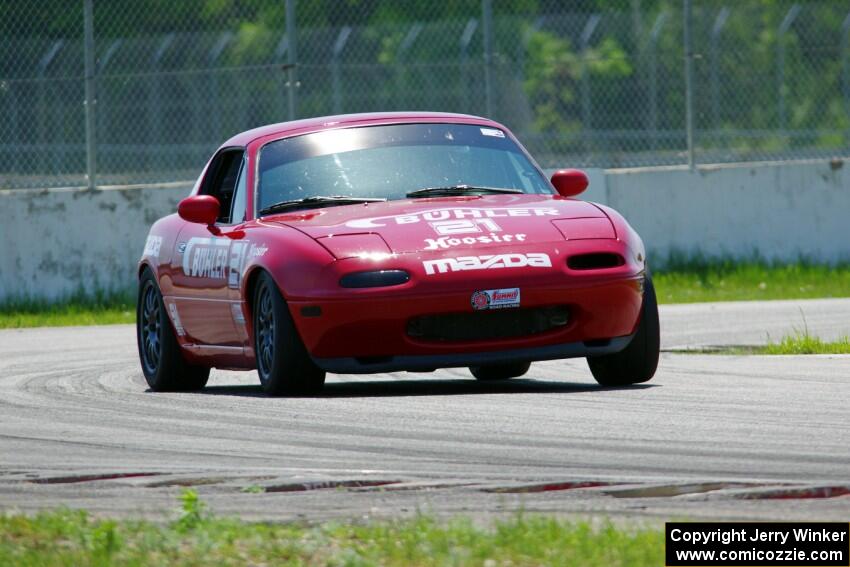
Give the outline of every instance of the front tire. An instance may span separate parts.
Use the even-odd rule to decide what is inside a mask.
[[[184,359],[167,314],[163,300],[154,275],[149,269],[145,269],[140,280],[137,308],[137,342],[141,366],[146,380],[151,390],[158,392],[171,391],[190,391],[202,389],[207,384],[210,368],[188,364]]]
[[[263,389],[269,395],[273,396],[313,394],[322,390],[326,374],[314,364],[298,334],[286,303],[273,279],[266,273],[261,273],[254,292],[253,315],[254,345],[258,372]]]
[[[602,356],[588,357],[587,361],[593,376],[601,386],[619,386],[647,382],[654,376],[658,363],[660,347],[660,330],[655,290],[651,279],[648,274],[645,280],[643,305],[638,329],[628,346],[620,352]]]
[[[531,364],[530,362],[521,362],[517,363],[511,363],[470,367],[469,370],[476,379],[480,381],[496,381],[505,380],[521,376],[527,373]]]

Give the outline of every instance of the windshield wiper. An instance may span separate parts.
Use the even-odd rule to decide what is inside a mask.
[[[407,193],[407,198],[413,198],[435,196],[447,196],[477,194],[520,194],[524,191],[517,189],[500,188],[460,184],[459,185],[440,187],[432,187],[420,189]]]
[[[340,205],[387,201],[383,198],[373,198],[349,196],[312,196],[298,199],[283,201],[265,207],[260,210],[258,214],[263,215],[302,208],[316,208]]]

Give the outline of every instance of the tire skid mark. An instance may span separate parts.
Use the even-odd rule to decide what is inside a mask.
[[[712,482],[705,483],[675,484],[644,486],[619,490],[606,490],[605,493],[616,498],[666,498],[693,495],[733,489],[750,488],[765,486],[764,484],[754,483]]]
[[[299,483],[290,483],[277,485],[273,485],[264,487],[265,492],[269,493],[290,492],[300,492],[318,490],[337,489],[368,488],[385,486],[400,483],[400,480],[341,480],[339,481],[314,481]]]
[[[86,447],[92,449],[113,451],[117,449],[127,448],[125,444],[117,442],[98,442],[41,437],[13,435],[0,433],[0,439],[22,440],[40,443],[53,444],[61,446]],[[190,453],[194,457],[208,457],[231,458],[240,462],[248,460],[254,460],[267,463],[270,455],[244,453],[240,454],[224,451],[202,450],[195,450]],[[150,447],[144,446],[135,446],[132,451],[138,453],[184,457],[189,454],[185,448]]]
[[[72,391],[61,388],[56,388],[54,384],[39,379],[40,384],[32,384],[37,380],[30,380],[29,388],[46,402],[32,407],[50,406],[51,411],[57,411],[57,400],[62,400],[61,409],[70,410],[82,407],[89,416],[92,411],[101,410],[110,414],[120,413],[121,415],[148,420],[159,415],[163,416],[167,415],[181,422],[189,420],[205,421],[212,417],[221,418],[223,413],[234,424],[245,426],[247,417],[250,425],[250,417],[239,413],[242,407],[225,406],[226,399],[217,398],[222,407],[197,409],[198,405],[185,403],[197,395],[148,395],[143,386],[133,380],[131,371],[110,374],[100,374],[92,378],[73,376],[62,376],[63,378],[77,381],[78,388]],[[103,385],[116,382],[116,378],[126,383],[128,388],[116,391],[106,389]],[[278,422],[282,427],[292,421],[281,417]],[[268,420],[257,419],[255,424],[268,426]],[[280,408],[267,407],[270,417]],[[209,401],[215,401],[217,397],[204,397]],[[94,383],[98,384],[97,388],[86,387]],[[299,414],[309,413],[299,409]],[[103,396],[104,391],[110,395]],[[315,417],[322,415],[317,412]]]
[[[505,494],[503,493],[532,493],[573,490],[577,489],[594,488],[622,485],[624,483],[620,483],[601,481],[569,481],[565,482],[556,482],[500,487],[490,487],[481,489],[482,492]]]
[[[427,491],[474,487],[481,483],[469,482],[399,482],[398,484],[386,485],[380,485],[377,490],[388,492]],[[377,487],[359,487],[350,489],[357,492],[364,492],[375,491]]]
[[[125,472],[123,473],[91,474],[85,475],[76,475],[53,477],[48,477],[29,479],[27,482],[35,484],[68,484],[122,479],[144,477],[158,476],[164,474],[159,472]]]
[[[757,492],[736,494],[735,498],[746,500],[795,500],[818,499],[824,499],[844,497],[850,495],[850,485],[840,485],[836,486],[797,487],[789,488],[781,488]]]

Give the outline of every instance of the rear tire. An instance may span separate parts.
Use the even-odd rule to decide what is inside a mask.
[[[269,396],[298,395],[313,394],[322,390],[326,374],[313,363],[296,329],[287,305],[273,279],[266,273],[261,273],[254,292],[253,315],[254,345],[258,372],[263,389]]]
[[[619,386],[647,382],[654,376],[658,363],[660,347],[660,330],[655,290],[651,279],[648,274],[645,280],[644,297],[638,329],[628,346],[618,353],[588,358],[588,364],[594,377],[599,384],[605,386]]]
[[[145,269],[140,280],[137,304],[137,342],[141,366],[146,380],[151,390],[158,392],[173,391],[190,391],[202,389],[208,381],[210,368],[188,364],[184,359],[165,308],[164,302],[153,273],[149,269]]]
[[[531,364],[530,362],[521,362],[517,363],[511,363],[470,367],[469,370],[476,379],[482,381],[494,381],[505,380],[521,376],[527,373]]]

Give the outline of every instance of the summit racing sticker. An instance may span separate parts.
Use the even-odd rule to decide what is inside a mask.
[[[346,223],[346,227],[359,229],[383,227],[389,225],[404,225],[424,222],[433,223],[439,221],[470,219],[486,219],[516,217],[526,217],[559,216],[558,210],[550,207],[493,207],[489,208],[467,207],[453,207],[427,210],[410,214],[394,215],[353,220]],[[485,229],[492,230],[489,226],[485,224]],[[448,234],[447,230],[441,234]]]
[[[427,275],[460,271],[527,267],[532,268],[552,268],[551,258],[546,253],[535,253],[517,254],[508,254],[473,256],[466,256],[454,258],[444,258],[422,261]]]
[[[474,310],[484,310],[493,309],[512,308],[520,306],[520,288],[508,288],[506,289],[482,290],[473,293],[471,299],[471,305]]]

